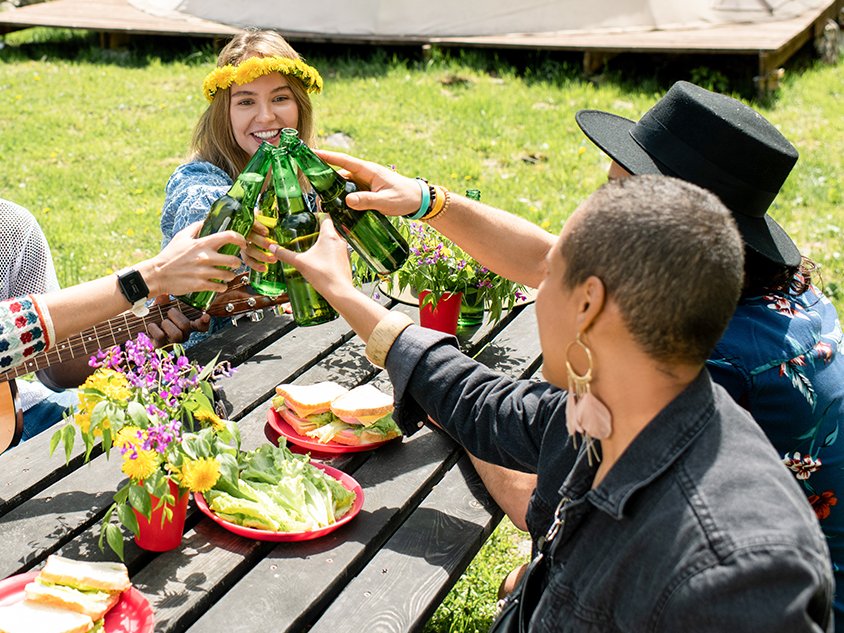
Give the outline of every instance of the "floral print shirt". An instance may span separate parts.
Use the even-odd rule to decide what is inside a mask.
[[[839,498],[844,492],[844,435],[840,428],[844,421],[844,362],[841,326],[834,305],[816,288],[812,287],[800,296],[777,294],[743,299],[707,364],[713,379],[727,389],[737,402],[749,411],[766,434],[803,489],[815,511],[830,547],[838,588],[838,595],[835,602],[838,631],[844,631],[844,501],[839,505]]]

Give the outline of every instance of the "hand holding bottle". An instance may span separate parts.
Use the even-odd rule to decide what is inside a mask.
[[[247,247],[241,250],[241,256],[245,264],[255,271],[263,273],[267,271],[267,265],[278,261],[274,255],[270,252],[270,246],[275,243],[270,237],[268,228],[256,219],[247,238]]]
[[[345,241],[337,232],[331,219],[326,216],[321,220],[319,236],[314,244],[305,252],[296,252],[274,244],[269,247],[273,255],[280,261],[297,269],[313,287],[331,303],[338,294],[350,291],[356,293],[358,292],[353,283],[347,245]]]
[[[350,208],[358,210],[372,209],[391,216],[399,216],[413,213],[419,209],[423,198],[417,179],[406,177],[382,165],[353,157],[343,153],[315,149],[316,154],[328,163],[344,169],[355,183],[369,190],[350,193],[346,198],[346,202]]]
[[[199,291],[223,292],[227,289],[226,283],[235,277],[233,270],[242,265],[239,257],[218,252],[226,243],[241,248],[246,248],[246,241],[243,236],[233,231],[225,231],[200,238],[196,238],[202,223],[197,222],[178,232],[170,243],[156,256],[139,264],[136,268],[140,271],[150,290],[151,297],[163,294],[183,294]]]

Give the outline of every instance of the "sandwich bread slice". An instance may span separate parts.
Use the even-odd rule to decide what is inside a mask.
[[[392,413],[394,406],[392,397],[382,392],[370,384],[365,384],[348,391],[334,399],[330,405],[331,412],[341,420],[349,424],[359,424],[365,426],[369,426],[385,416]]]
[[[25,600],[8,606],[0,607],[0,633],[88,633],[92,631],[95,624],[89,616],[57,607],[32,602]]]
[[[332,400],[330,408],[337,421],[308,432],[309,436],[317,438],[321,442],[333,441],[340,444],[356,446],[383,442],[400,436],[401,432],[392,418],[393,407],[393,398],[369,384],[354,388]]]
[[[119,600],[123,591],[130,587],[127,567],[121,563],[78,561],[51,554],[42,570],[33,582],[27,584],[24,589],[27,601],[40,604],[59,607],[86,615],[93,621],[101,620],[105,615]]]
[[[339,396],[347,392],[346,388],[332,381],[325,381],[311,385],[281,384],[276,387],[277,396],[272,399],[272,406],[293,429],[298,435],[304,435],[317,428],[336,420],[330,409],[331,402]]]

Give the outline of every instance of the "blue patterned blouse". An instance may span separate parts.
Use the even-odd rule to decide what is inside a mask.
[[[233,182],[227,173],[211,163],[203,161],[194,161],[179,166],[170,177],[165,189],[165,199],[161,217],[162,247],[166,246],[176,233],[190,224],[205,219],[214,201],[227,192]]]
[[[737,402],[749,410],[803,488],[817,515],[830,547],[838,590],[835,602],[838,631],[844,630],[844,502],[839,506],[838,494],[844,494],[844,435],[838,435],[844,420],[844,363],[841,326],[834,306],[818,289],[812,287],[800,296],[776,294],[742,300],[724,335],[717,345],[708,363],[713,379],[727,389]]]

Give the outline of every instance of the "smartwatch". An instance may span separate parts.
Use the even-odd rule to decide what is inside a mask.
[[[149,309],[146,305],[149,293],[149,289],[140,272],[131,268],[126,268],[117,272],[118,284],[121,291],[124,296],[132,305],[131,310],[136,316],[141,317],[145,316],[149,313]]]

